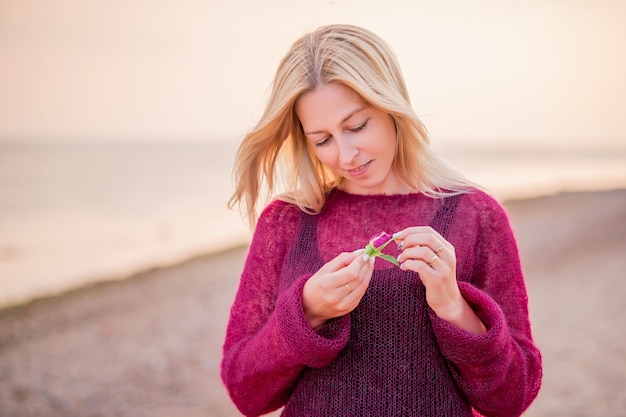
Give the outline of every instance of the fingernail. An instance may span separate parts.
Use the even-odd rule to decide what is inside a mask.
[[[394,239],[399,237],[402,233],[403,232],[395,232],[392,236]]]
[[[363,255],[363,261],[367,262],[370,259],[370,255],[366,253],[366,254]]]
[[[366,249],[360,248],[362,249],[358,249],[354,251],[353,250],[353,254],[357,254],[361,253]]]
[[[399,245],[398,243],[398,250],[402,250],[403,246],[403,242],[402,241]]]

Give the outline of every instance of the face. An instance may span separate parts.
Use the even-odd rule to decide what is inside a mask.
[[[406,187],[398,179],[392,169],[396,146],[396,131],[392,116],[373,107],[366,102],[353,90],[341,84],[329,83],[320,86],[299,98],[295,106],[296,113],[301,123],[311,150],[319,160],[339,176],[344,178],[342,189],[353,194],[400,194],[408,192]]]

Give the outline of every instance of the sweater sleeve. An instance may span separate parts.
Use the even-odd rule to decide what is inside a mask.
[[[472,265],[469,282],[459,281],[459,287],[462,294],[486,327],[486,334],[476,335],[462,330],[439,318],[431,311],[431,319],[437,339],[443,354],[449,360],[452,373],[458,385],[468,398],[473,408],[486,416],[500,416],[507,417],[520,416],[538,394],[542,376],[541,356],[532,339],[528,310],[528,300],[516,241],[507,216],[502,206],[490,197],[482,194],[478,199],[475,221],[476,235],[473,252],[467,254],[471,261],[464,265]]]
[[[319,331],[314,331],[303,316],[302,289],[310,275],[297,277],[289,287],[281,289],[278,283],[285,258],[293,241],[298,235],[301,214],[298,209],[283,202],[276,201],[266,208],[259,219],[248,253],[241,276],[238,290],[232,306],[224,343],[221,376],[234,403],[243,414],[249,416],[262,415],[283,406],[291,394],[300,373],[305,367],[322,367],[330,363],[348,341],[350,325],[348,316],[327,322]]]

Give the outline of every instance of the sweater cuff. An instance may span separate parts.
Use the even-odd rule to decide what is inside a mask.
[[[491,361],[506,351],[506,346],[510,338],[505,317],[500,307],[490,296],[466,282],[459,282],[458,284],[462,295],[485,326],[487,330],[486,334],[478,335],[459,328],[437,316],[431,308],[429,310],[432,326],[442,353],[448,360],[460,365],[476,365]]]
[[[329,364],[347,344],[350,333],[350,316],[345,316],[327,321],[317,332],[312,328],[304,316],[303,299],[303,288],[310,275],[306,275],[301,277],[286,291],[281,294],[277,300],[276,311],[278,330],[290,351],[298,361],[309,367],[323,367]]]

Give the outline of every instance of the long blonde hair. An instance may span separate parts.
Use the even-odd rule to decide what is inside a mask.
[[[394,53],[382,39],[368,30],[353,25],[330,25],[319,28],[297,40],[279,64],[265,111],[257,124],[244,138],[237,152],[234,173],[236,188],[229,201],[229,207],[243,206],[251,227],[255,226],[258,215],[257,207],[276,197],[294,203],[306,212],[317,213],[322,210],[328,192],[341,184],[342,178],[334,174],[315,157],[309,146],[295,112],[295,104],[302,95],[325,83],[340,83],[352,89],[371,105],[391,115],[395,123],[397,132],[397,147],[393,167],[400,180],[413,190],[434,197],[465,192],[472,184],[446,165],[430,149],[426,129],[413,110],[401,70]]]

